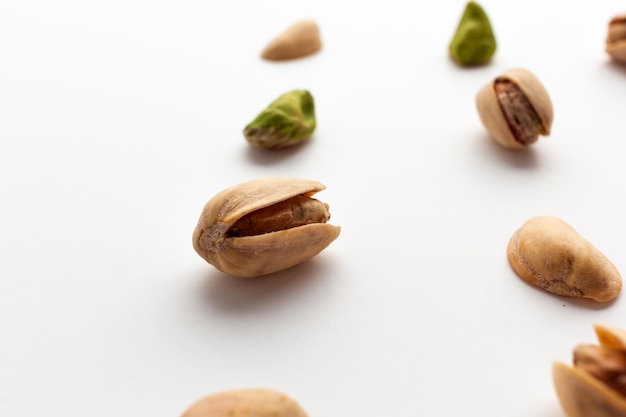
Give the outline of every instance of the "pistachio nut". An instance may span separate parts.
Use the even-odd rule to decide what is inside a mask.
[[[304,57],[313,54],[321,49],[321,40],[319,28],[316,22],[310,19],[306,19],[298,22],[288,28],[282,33],[271,41],[264,49],[261,54],[262,58],[267,60],[278,61],[294,59]]]
[[[507,71],[480,89],[476,97],[476,105],[482,123],[496,142],[507,148],[524,148],[536,142],[540,135],[549,136],[553,120],[553,110],[550,98],[546,90],[534,74],[525,69],[518,68]]]
[[[482,7],[474,1],[470,1],[466,6],[454,36],[449,46],[449,53],[452,59],[461,65],[465,66],[485,64],[490,61],[496,50],[496,41],[489,18]]]
[[[312,180],[276,177],[256,179],[233,186],[220,192],[207,202],[203,209],[193,235],[193,247],[200,256],[221,271],[234,276],[245,277],[254,277],[284,270],[305,261],[318,254],[337,238],[340,232],[340,227],[328,224],[330,216],[328,205],[310,197],[325,188],[323,184]]]
[[[617,269],[602,253],[564,221],[553,216],[537,216],[527,221],[514,233],[509,242],[507,251],[508,261],[515,272],[524,280],[549,292],[562,296],[590,298],[599,302],[610,301],[619,295],[622,285],[621,277]]]
[[[609,23],[607,39],[606,40],[606,51],[614,61],[626,64],[626,13],[615,16]]]
[[[563,410],[568,417],[626,417],[626,331],[606,324],[595,324],[594,327],[600,346],[583,344],[576,347],[573,356],[573,367],[560,362],[554,362],[552,371],[553,381],[556,393]]]
[[[255,147],[267,149],[279,149],[303,143],[311,137],[316,127],[315,106],[313,97],[308,90],[293,90],[282,95],[275,100],[245,127],[243,134],[248,142]]]
[[[270,389],[243,389],[220,392],[212,394],[200,399],[190,406],[181,417],[308,417],[308,415],[296,401],[283,393]]]

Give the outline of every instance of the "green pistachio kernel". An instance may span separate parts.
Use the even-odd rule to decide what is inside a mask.
[[[293,90],[282,95],[275,100],[250,123],[246,126],[243,133],[248,142],[253,146],[266,149],[278,149],[300,144],[310,138],[316,127],[314,99],[308,90]]]
[[[449,52],[451,57],[462,66],[478,65],[486,63],[491,59],[495,52],[496,48],[496,40],[488,17],[483,8],[474,1],[470,1],[467,5],[460,21],[456,32],[449,46]]]

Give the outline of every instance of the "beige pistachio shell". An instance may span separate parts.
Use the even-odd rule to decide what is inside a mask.
[[[611,21],[610,20],[608,33],[606,41],[605,49],[612,59],[621,63],[626,63],[626,13],[615,16]]]
[[[476,105],[482,123],[496,141],[504,147],[514,149],[524,148],[528,146],[517,141],[513,135],[500,106],[495,90],[495,79],[478,90],[476,98]],[[544,87],[534,74],[524,68],[517,68],[506,71],[499,78],[509,79],[521,90],[532,105],[542,123],[541,134],[545,136],[549,135],[553,120],[553,108],[549,95]]]
[[[308,417],[308,415],[295,400],[284,394],[278,391],[267,389],[242,389],[217,393],[204,397],[193,404],[181,417]]]
[[[300,58],[314,53],[320,50],[322,46],[319,28],[316,22],[310,19],[306,19],[296,23],[274,39],[265,47],[260,56],[267,60],[279,61]]]
[[[617,327],[602,323],[594,323],[594,329],[600,345],[605,347],[622,350],[626,351],[626,331]]]
[[[206,203],[192,237],[193,247],[200,256],[221,271],[234,276],[245,277],[254,277],[280,271],[296,265],[318,254],[337,238],[340,232],[340,227],[325,223],[312,223],[292,228],[254,236],[228,237],[226,232],[239,219],[249,213],[299,195],[310,196],[326,188],[323,184],[312,180],[276,177],[255,179],[229,188],[219,193]]]
[[[509,263],[517,274],[526,281],[557,295],[590,298],[600,302],[605,302],[616,298],[621,291],[622,281],[618,270],[602,253],[564,221],[553,216],[538,216],[527,221],[514,233],[509,242],[507,252]]]
[[[626,417],[626,399],[600,381],[596,379],[586,372],[559,362],[554,362],[552,371],[553,381],[557,396],[563,410],[568,417]]]

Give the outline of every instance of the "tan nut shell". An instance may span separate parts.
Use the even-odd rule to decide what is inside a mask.
[[[315,223],[261,235],[229,238],[225,236],[226,231],[240,218],[251,212],[301,194],[310,196],[326,188],[323,184],[312,180],[276,177],[255,179],[223,190],[206,203],[192,237],[193,247],[200,256],[221,271],[234,276],[245,277],[254,277],[280,271],[296,265],[318,254],[337,238],[340,232],[340,227],[325,223]]]
[[[500,107],[499,101],[495,92],[494,79],[480,89],[476,97],[476,105],[482,123],[491,135],[498,143],[507,148],[516,149],[527,147],[515,139]],[[549,136],[553,120],[553,107],[548,93],[536,76],[526,69],[516,68],[507,71],[497,78],[506,78],[518,86],[534,108],[542,123],[541,135]]]
[[[618,296],[622,286],[621,276],[616,268],[603,254],[565,222],[555,217],[547,216],[539,216],[529,220],[513,234],[508,245],[507,254],[510,265],[519,276],[529,282],[557,295],[590,298],[600,302],[608,301]]]
[[[308,415],[295,400],[280,392],[269,389],[242,389],[217,393],[204,397],[193,404],[181,417],[308,417]]]
[[[621,63],[626,63],[626,34],[624,33],[626,30],[626,13],[615,16],[609,23],[609,34],[606,41],[605,49],[612,59]],[[619,29],[613,29],[613,25],[619,25]]]
[[[261,57],[267,60],[279,61],[300,58],[315,53],[321,49],[321,39],[318,25],[314,20],[307,19],[296,23],[272,40],[264,49],[261,54]]]
[[[567,417],[626,417],[626,399],[618,393],[585,371],[559,362],[554,362],[552,371],[553,381],[558,399]],[[626,350],[626,332],[615,327],[602,324],[594,324],[595,329],[600,345],[619,349]]]

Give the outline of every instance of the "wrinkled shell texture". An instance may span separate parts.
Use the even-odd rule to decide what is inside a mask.
[[[300,58],[310,55],[320,50],[322,45],[319,28],[316,22],[310,19],[306,19],[296,23],[290,27],[270,42],[261,53],[261,57],[267,60],[279,61]]]
[[[626,399],[615,391],[583,370],[558,362],[554,362],[552,371],[553,381],[556,393],[563,410],[568,417],[626,417]],[[600,345],[617,349],[626,350],[626,332],[614,327],[600,324],[596,324],[595,329]]]
[[[622,14],[614,17],[609,23],[609,27],[606,42],[606,51],[614,61],[626,64],[626,14]]]
[[[509,262],[516,273],[526,281],[557,295],[590,298],[600,302],[610,301],[619,295],[622,285],[621,277],[617,269],[603,254],[565,222],[557,218],[548,216],[540,216],[528,220],[510,239],[507,253]]]
[[[268,389],[241,389],[212,394],[199,400],[190,407],[181,417],[308,417],[308,415],[295,400],[280,392]]]
[[[478,91],[476,98],[476,105],[482,123],[495,141],[506,148],[519,149],[527,147],[515,139],[500,106],[494,87],[494,79]],[[515,68],[507,71],[497,78],[509,79],[522,91],[533,107],[542,122],[541,133],[545,136],[549,136],[553,120],[554,114],[551,100],[547,91],[534,74],[524,68]]]
[[[291,178],[259,178],[231,187],[219,193],[205,204],[192,238],[194,248],[201,257],[221,271],[234,276],[245,277],[254,277],[284,270],[309,259],[323,250],[339,236],[340,228],[327,223],[314,223],[289,229],[254,236],[236,237],[227,237],[226,232],[238,219],[251,212],[298,195],[310,196],[324,189],[324,185],[316,181]]]

